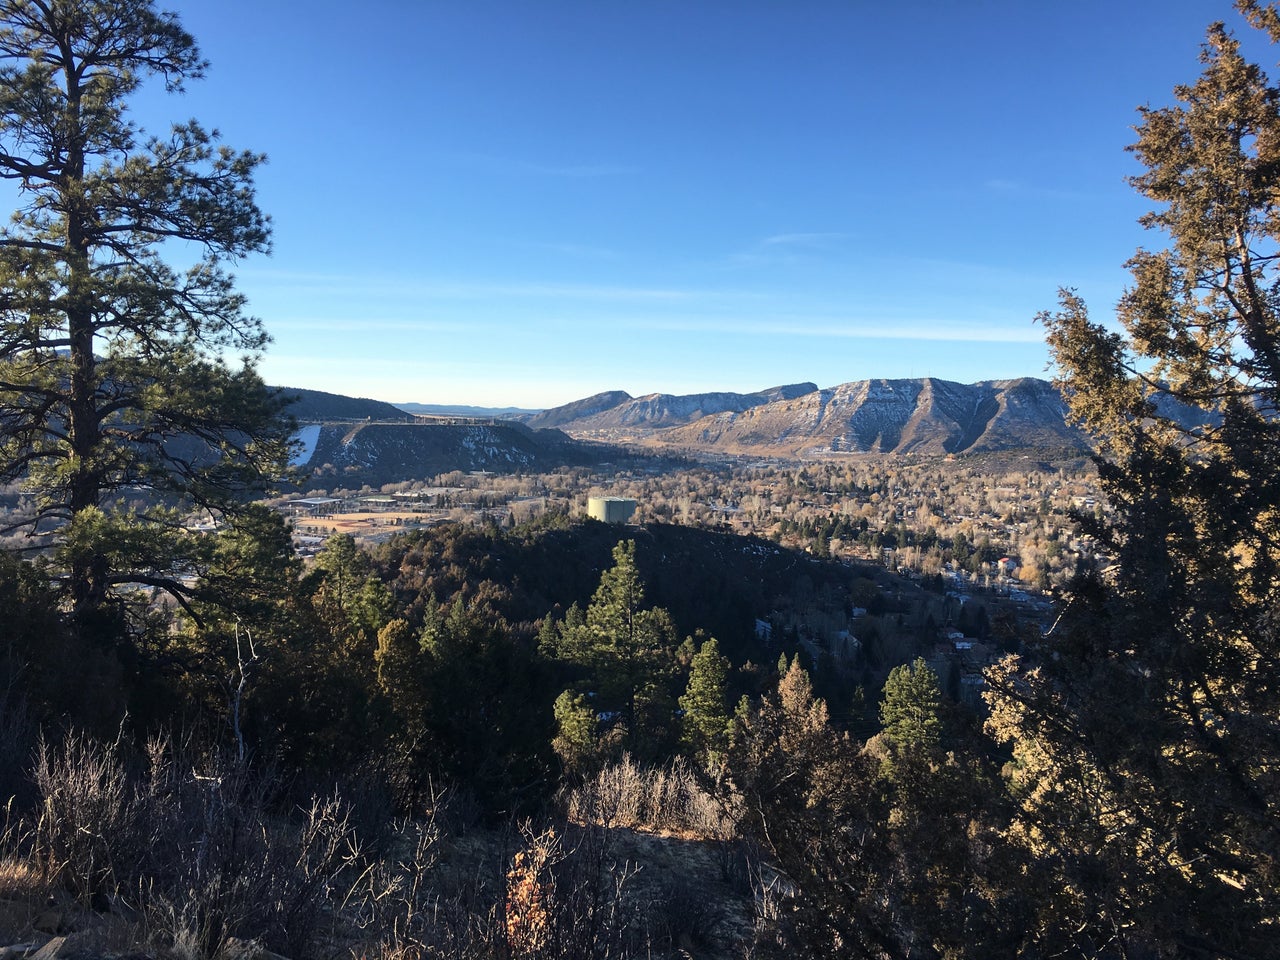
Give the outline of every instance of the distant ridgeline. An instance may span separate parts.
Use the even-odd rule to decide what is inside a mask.
[[[291,410],[301,425],[310,425],[298,464],[373,484],[412,479],[457,469],[505,472],[591,464],[623,456],[617,445],[628,444],[692,456],[699,453],[794,458],[826,458],[868,454],[1036,456],[1049,459],[1081,456],[1091,449],[1085,434],[1067,421],[1064,399],[1050,382],[1034,378],[988,381],[966,385],[932,378],[856,381],[825,389],[809,383],[780,386],[748,394],[722,392],[677,396],[656,393],[636,398],[615,390],[535,413],[468,408],[475,416],[415,416],[391,404],[307,390],[286,390],[299,398]]]
[[[544,412],[527,420],[531,425],[556,426],[574,437],[637,441],[692,450],[757,455],[815,457],[860,453],[943,455],[1033,452],[1074,456],[1090,450],[1084,434],[1066,421],[1064,401],[1051,383],[1034,378],[961,384],[930,378],[855,381],[822,390],[810,383],[778,387],[752,394],[713,393],[678,397],[657,394],[636,398],[617,392],[603,394]]]

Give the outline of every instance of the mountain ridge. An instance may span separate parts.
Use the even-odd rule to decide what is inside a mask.
[[[637,398],[622,390],[602,392],[549,410],[498,417],[417,418],[389,404],[314,391],[284,390],[301,398],[292,411],[301,425],[310,424],[306,455],[297,465],[321,475],[336,474],[381,480],[404,479],[455,469],[513,471],[598,462],[625,445],[685,456],[707,455],[824,458],[852,455],[996,455],[1079,456],[1093,449],[1085,433],[1069,421],[1064,398],[1049,381],[1028,377],[965,384],[928,377],[856,380],[821,389],[809,382],[772,387],[752,393],[714,392],[684,395],[648,394]]]
[[[675,397],[655,393],[637,399],[617,390],[546,411],[538,417],[579,439],[625,441],[730,454],[761,453],[794,456],[815,456],[859,453],[936,455],[1010,452],[1023,449],[1058,450],[1076,455],[1092,449],[1085,433],[1068,421],[1066,403],[1049,381],[1028,377],[963,384],[932,377],[858,380],[820,389],[810,383],[771,388],[752,394],[709,393]]]
[[[651,428],[681,425],[701,417],[727,412],[741,412],[753,407],[805,395],[819,389],[814,383],[806,382],[772,387],[748,394],[721,391],[684,395],[652,393],[635,398],[623,391],[609,391],[545,411],[524,421],[533,426],[562,426],[573,423],[578,430],[615,430],[634,425]]]
[[[470,417],[475,418],[511,418],[515,416],[529,417],[541,412],[538,408],[510,407],[487,407],[463,404],[434,404],[411,402],[393,404],[399,409],[416,416]]]

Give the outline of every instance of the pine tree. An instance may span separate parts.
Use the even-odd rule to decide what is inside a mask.
[[[444,781],[465,784],[476,792],[480,803],[490,810],[510,812],[545,786],[551,759],[546,752],[552,736],[542,682],[531,652],[513,633],[508,624],[490,610],[475,603],[467,604],[458,596],[446,616],[425,628],[421,638],[423,689],[421,697],[424,725],[419,779],[429,774]]]
[[[602,574],[600,584],[581,619],[567,616],[561,629],[557,655],[586,669],[597,712],[618,712],[626,728],[627,747],[637,756],[651,753],[657,740],[665,736],[674,712],[665,686],[673,671],[675,651],[675,630],[666,609],[646,607],[644,587],[635,563],[635,541],[617,543],[613,551],[614,566]]]
[[[922,756],[936,752],[941,742],[942,726],[941,712],[942,698],[937,676],[922,659],[917,659],[914,663],[893,668],[886,681],[880,709],[880,716],[885,738],[895,752]]]
[[[26,479],[37,495],[35,516],[23,524],[32,532],[52,536],[75,622],[83,629],[120,600],[117,585],[146,584],[185,598],[192,592],[173,571],[200,567],[202,542],[182,529],[185,512],[193,507],[224,514],[283,467],[289,428],[279,415],[283,404],[264,386],[251,361],[268,341],[260,322],[249,316],[223,265],[268,248],[269,222],[255,204],[252,177],[263,156],[231,151],[193,120],[175,126],[165,135],[147,138],[128,118],[129,101],[150,77],[176,92],[206,68],[196,45],[172,14],[158,13],[148,0],[3,0],[0,4],[0,176],[15,187],[21,204],[0,234],[0,479]],[[172,267],[160,253],[176,240],[198,253],[188,269]],[[235,370],[223,358],[228,352],[248,358]]]
[[[358,661],[356,667],[365,672],[372,667],[372,658],[379,632],[389,619],[393,601],[389,589],[373,573],[372,564],[367,554],[360,549],[351,536],[343,534],[330,537],[315,557],[315,566],[309,578],[315,590],[313,603],[326,625],[331,638],[347,655],[368,656],[368,662]]]
[[[405,719],[408,739],[413,740],[421,733],[418,728],[424,705],[422,701],[423,683],[420,675],[421,649],[408,620],[398,617],[386,623],[378,632],[375,654],[376,678],[379,689],[390,703],[392,711]]]
[[[714,637],[705,641],[693,657],[686,691],[678,700],[682,715],[683,743],[700,758],[713,760],[721,755],[727,742],[730,718],[727,703],[727,685],[729,662],[719,651],[718,643]]]
[[[867,745],[867,753],[880,754],[880,786],[890,808],[883,829],[891,845],[893,861],[883,869],[906,926],[923,956],[982,957],[1015,955],[1020,930],[1000,914],[1023,897],[1016,884],[1008,887],[1006,849],[997,832],[1003,820],[998,811],[1003,795],[983,762],[990,742],[963,735],[963,726],[948,716],[936,673],[922,659],[893,668],[886,682],[880,707],[883,732]]]
[[[290,716],[292,761],[322,771],[333,771],[363,755],[380,739],[385,722],[384,695],[377,680],[379,639],[399,639],[397,626],[389,636],[380,635],[392,618],[393,599],[388,588],[373,575],[369,558],[348,536],[332,536],[317,556],[315,565],[298,584],[297,595],[302,617],[289,645],[288,660],[294,667],[293,675],[281,678],[275,689],[280,702],[273,705],[277,713]]]
[[[1280,914],[1280,647],[1275,611],[1280,608],[1280,135],[1280,92],[1220,22],[1208,30],[1198,82],[1176,88],[1177,106],[1142,110],[1134,151],[1145,168],[1131,183],[1156,207],[1142,222],[1171,240],[1168,249],[1138,252],[1128,265],[1134,279],[1117,307],[1121,332],[1091,321],[1081,298],[1064,290],[1058,312],[1042,315],[1071,411],[1099,441],[1098,470],[1110,511],[1092,527],[1110,561],[1105,569],[1076,576],[1061,623],[1021,661],[1008,659],[990,673],[991,731],[1014,748],[1012,774],[1022,805],[1011,835],[1022,843],[1044,895],[1035,937],[1045,944],[1101,955],[1274,956],[1274,918]],[[1237,7],[1275,42],[1280,40],[1280,18],[1273,7],[1240,0]]]
[[[156,631],[148,645],[150,660],[138,674],[128,710],[142,726],[169,721],[164,711],[173,709],[167,700],[175,691],[188,701],[186,709],[212,716],[229,716],[231,702],[239,705],[241,735],[256,749],[272,724],[259,722],[278,705],[268,702],[295,677],[298,665],[289,646],[291,640],[308,632],[308,612],[300,599],[299,576],[302,567],[281,513],[256,503],[230,517],[215,534],[206,534],[206,558],[198,593],[188,605],[196,616],[170,617],[166,629]]]

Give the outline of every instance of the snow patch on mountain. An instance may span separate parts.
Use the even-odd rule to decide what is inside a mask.
[[[299,467],[307,465],[313,456],[320,436],[321,428],[320,424],[309,424],[304,426],[290,437],[295,448],[290,460],[290,466]]]

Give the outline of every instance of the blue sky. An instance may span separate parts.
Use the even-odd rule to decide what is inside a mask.
[[[358,7],[328,0],[170,1],[213,65],[181,98],[147,95],[138,112],[149,130],[194,115],[233,145],[268,153],[258,199],[274,221],[274,254],[237,265],[239,284],[275,339],[260,365],[269,382],[397,401],[550,407],[608,389],[647,392],[747,391],[806,379],[825,387],[860,378],[930,376],[963,381],[1045,374],[1048,357],[1033,315],[1055,305],[1058,286],[1075,286],[1101,318],[1125,285],[1124,262],[1139,244],[1160,245],[1134,223],[1146,206],[1127,186],[1136,106],[1171,103],[1173,84],[1194,80],[1206,23],[1218,18],[1249,34],[1227,3],[1144,0],[1129,2],[867,2],[527,0],[372,0]],[[1268,67],[1277,57],[1250,37]]]

